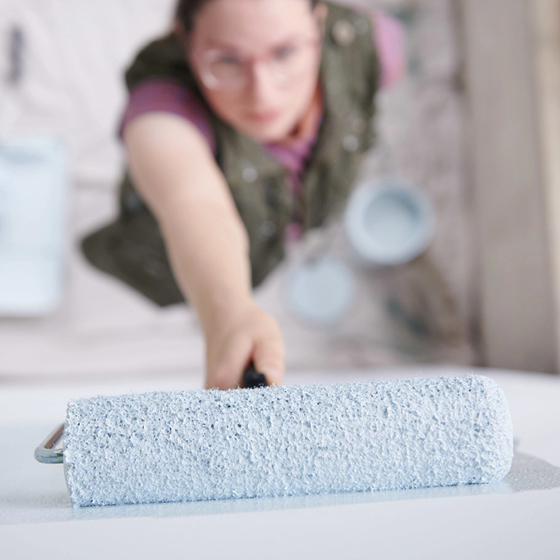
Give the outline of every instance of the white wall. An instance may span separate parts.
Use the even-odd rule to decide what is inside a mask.
[[[78,180],[114,182],[120,171],[122,160],[121,150],[115,134],[118,120],[126,99],[122,75],[132,56],[148,39],[161,33],[169,27],[174,0],[0,0],[0,35],[1,39],[0,72],[4,77],[8,71],[7,44],[10,30],[16,27],[23,31],[23,71],[21,84],[11,88],[5,82],[0,85],[0,133],[4,135],[16,133],[21,134],[41,132],[58,133],[65,138],[70,149],[73,177]]]

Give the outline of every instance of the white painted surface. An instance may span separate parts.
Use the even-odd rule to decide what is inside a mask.
[[[498,559],[557,559],[559,555],[560,489],[560,378],[550,376],[479,369],[496,380],[504,389],[511,407],[516,443],[516,455],[511,473],[497,485],[327,496],[76,509],[71,508],[61,465],[42,465],[33,461],[33,449],[57,423],[63,421],[67,399],[98,394],[116,394],[132,391],[163,390],[199,388],[203,376],[148,378],[100,384],[77,382],[73,384],[52,383],[4,385],[0,394],[0,444],[5,458],[0,464],[0,536],[2,558],[32,559],[50,549],[57,558],[176,558],[359,559],[363,558]],[[401,370],[291,373],[287,383],[327,383],[363,379],[407,378],[446,374],[463,374],[471,370],[434,368]]]

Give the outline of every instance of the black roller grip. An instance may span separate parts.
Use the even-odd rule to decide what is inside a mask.
[[[254,366],[253,362],[251,362],[244,371],[242,379],[242,388],[250,388],[265,387],[269,385],[264,374],[257,372]]]

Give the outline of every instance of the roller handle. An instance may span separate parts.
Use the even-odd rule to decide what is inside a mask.
[[[64,424],[62,424],[53,431],[35,450],[35,459],[41,463],[50,464],[56,464],[63,463],[63,450],[60,444],[58,447],[56,444],[61,442],[64,431]]]
[[[242,382],[242,388],[250,388],[267,387],[268,383],[264,374],[257,372],[254,365],[252,361],[246,368],[243,373]]]

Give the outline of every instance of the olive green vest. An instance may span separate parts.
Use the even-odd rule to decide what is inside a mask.
[[[208,110],[216,144],[216,161],[225,177],[249,236],[253,287],[259,285],[284,257],[284,229],[294,215],[302,216],[304,231],[321,226],[326,218],[342,210],[357,173],[362,154],[373,145],[374,137],[373,121],[375,110],[374,99],[379,77],[379,68],[369,19],[349,9],[327,3],[329,9],[323,43],[320,76],[323,98],[324,112],[316,143],[302,179],[302,200],[295,200],[286,179],[286,170],[257,143],[234,129]],[[163,239],[156,220],[136,192],[127,174],[121,184],[120,215],[116,221],[84,239],[82,245],[85,255],[93,265],[125,282],[159,305],[164,306],[184,301],[170,268]],[[174,35],[169,35],[150,44],[141,51],[126,74],[127,87],[131,89],[142,81],[153,78],[170,78],[188,87],[204,101],[188,66],[182,49]]]

